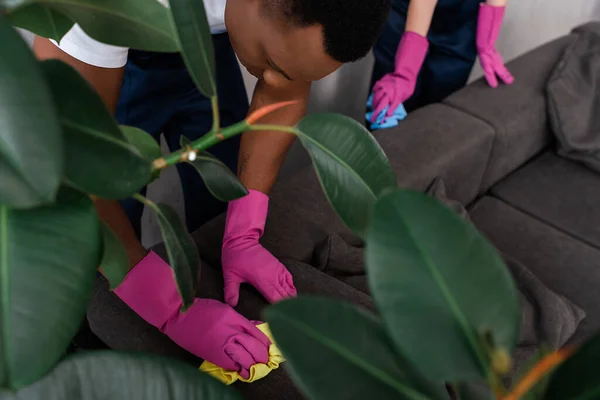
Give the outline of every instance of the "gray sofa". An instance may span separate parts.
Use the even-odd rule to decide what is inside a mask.
[[[561,158],[556,154],[554,137],[549,126],[545,88],[549,76],[565,50],[577,37],[578,33],[574,32],[528,53],[507,65],[516,78],[516,84],[492,90],[480,79],[442,102],[417,110],[396,128],[377,132],[375,136],[390,159],[400,185],[424,191],[434,182],[443,182],[446,196],[465,206],[473,223],[512,261],[525,267],[527,274],[548,293],[555,293],[571,307],[571,322],[562,325],[557,316],[546,310],[543,295],[528,305],[532,325],[554,324],[554,328],[569,330],[559,334],[558,342],[579,343],[600,330],[600,226],[600,175],[580,164]],[[362,243],[345,228],[327,203],[312,168],[307,168],[277,184],[271,196],[269,218],[262,244],[290,268],[300,293],[314,293],[346,300],[373,310],[365,279],[362,258]],[[155,352],[199,363],[139,318],[107,290],[106,283],[99,279],[88,315],[91,329],[112,348]],[[223,300],[219,264],[224,217],[219,217],[201,228],[194,236],[204,261],[199,295]],[[276,399],[301,398],[284,371],[279,370],[257,384],[236,386],[249,398]],[[261,310],[267,305],[257,292],[247,287],[242,290],[239,311],[250,319],[259,319]],[[540,337],[522,341],[523,346],[533,347],[548,338]],[[578,29],[598,29],[597,25],[588,25]]]

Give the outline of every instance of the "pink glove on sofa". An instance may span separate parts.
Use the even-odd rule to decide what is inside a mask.
[[[229,203],[222,249],[222,260],[225,301],[234,308],[238,303],[240,286],[244,282],[253,285],[270,303],[274,303],[285,298],[296,296],[297,292],[294,286],[292,276],[283,265],[258,242],[263,233],[268,209],[268,196],[255,190],[250,190],[247,196]]]
[[[153,252],[151,252],[133,268],[115,292],[124,302],[146,321],[157,328],[177,344],[196,356],[209,361],[227,370],[237,371],[244,377],[249,377],[249,368],[256,363],[267,363],[269,359],[268,350],[271,342],[254,324],[223,303],[209,299],[195,299],[194,303],[185,313],[181,312],[182,301],[178,292],[171,267]]]
[[[497,75],[505,84],[513,84],[514,78],[505,66],[501,56],[496,49],[495,44],[500,32],[505,11],[505,7],[496,7],[481,3],[478,20],[476,44],[481,66],[484,72],[486,80],[491,87],[496,88],[498,85]]]
[[[371,122],[375,122],[377,118],[386,108],[388,109],[386,117],[390,117],[399,106],[412,96],[414,92],[418,75],[427,54],[429,43],[426,38],[414,32],[406,31],[402,37],[395,58],[395,71],[387,74],[376,83],[373,88],[373,116]]]

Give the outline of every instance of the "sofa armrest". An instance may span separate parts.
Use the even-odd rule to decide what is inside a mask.
[[[463,111],[488,123],[497,132],[488,166],[482,182],[481,192],[484,192],[497,182],[522,165],[553,142],[548,122],[545,90],[547,81],[567,46],[575,39],[576,35],[572,34],[553,41],[535,49],[507,64],[509,69],[515,77],[515,83],[511,85],[501,85],[496,89],[491,88],[481,79],[448,97],[443,103]]]

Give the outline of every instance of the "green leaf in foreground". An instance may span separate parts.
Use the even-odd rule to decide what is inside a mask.
[[[16,207],[30,207],[51,202],[54,198],[58,189],[63,168],[63,144],[62,135],[50,93],[34,56],[26,44],[7,19],[0,17],[0,160],[0,203]]]
[[[59,60],[49,60],[41,63],[54,97],[65,137],[66,156],[65,179],[72,186],[82,191],[107,199],[123,199],[136,193],[150,181],[151,162],[143,158],[133,146],[128,142],[98,95],[83,77],[71,67]]]
[[[590,340],[585,344],[569,359],[564,362],[554,373],[550,379],[545,395],[544,400],[594,400],[600,398],[600,380],[598,377],[598,362],[600,359],[600,334]]]
[[[135,147],[144,159],[151,163],[155,160],[163,156],[159,143],[148,133],[141,129],[131,126],[121,125],[120,128],[128,142]],[[161,170],[153,170],[150,180],[153,181],[160,176]]]
[[[163,156],[158,142],[148,133],[141,129],[131,126],[121,125],[120,128],[127,141],[136,148],[141,155],[147,160],[151,162]]]
[[[83,319],[95,280],[101,248],[100,228],[94,205],[88,197],[73,190],[64,188],[59,193],[55,204],[26,210],[11,209],[6,206],[0,206],[0,291],[1,295],[0,328],[0,383],[3,388],[18,389],[35,381],[47,373],[64,354]]]
[[[100,269],[109,282],[111,291],[115,289],[122,283],[129,271],[129,264],[127,252],[116,234],[105,223],[101,223],[101,227],[103,243],[103,252],[100,264]]]
[[[35,3],[41,5],[49,7],[65,15],[71,20],[79,24],[82,29],[91,37],[101,42],[117,46],[129,47],[141,50],[161,52],[175,52],[179,50],[174,29],[171,22],[170,11],[157,1],[141,0],[101,0],[36,0]],[[12,9],[34,3],[32,0],[10,0],[6,6]],[[4,2],[0,0],[0,5]]]
[[[111,351],[97,351],[74,355],[59,364],[48,376],[31,386],[23,389],[14,395],[7,394],[7,399],[22,400],[38,399],[51,400],[77,399],[82,400],[199,400],[240,400],[241,398],[233,389],[229,388],[193,367],[174,360],[142,354],[123,354]]]
[[[488,378],[491,374],[490,355],[483,345],[483,336],[491,338],[496,348],[510,354],[516,345],[520,326],[520,309],[516,290],[509,272],[494,247],[483,238],[475,228],[436,200],[426,195],[408,190],[401,190],[384,195],[377,203],[366,238],[366,262],[371,292],[384,320],[388,333],[398,349],[426,376],[435,380],[455,381]]]
[[[426,380],[413,370],[412,366],[396,354],[379,321],[372,315],[351,305],[332,300],[313,297],[302,297],[279,303],[268,308],[265,314],[276,341],[287,360],[287,366],[295,381],[311,399],[398,399],[425,400],[444,399],[448,396],[443,384],[435,384]]]
[[[193,0],[171,0],[170,3],[171,10],[179,40],[183,58],[190,74],[201,93],[210,98],[217,95],[217,91],[215,79],[215,66],[213,44],[209,25],[203,3]]]
[[[199,152],[194,161],[188,161],[189,164],[195,168],[202,178],[208,190],[214,197],[223,202],[228,202],[238,199],[247,195],[248,191],[243,184],[239,181],[237,177],[227,166],[215,157],[206,152]],[[181,141],[182,147],[191,145],[190,140],[182,136]]]
[[[10,13],[8,16],[14,25],[32,32],[42,37],[53,39],[59,41],[73,26],[75,23],[63,14],[46,5],[40,4],[32,4],[17,9]]]
[[[310,155],[323,189],[329,201],[344,223],[358,235],[363,237],[371,210],[377,198],[386,190],[396,188],[396,181],[394,173],[385,154],[375,139],[361,124],[345,116],[334,114],[311,114],[303,119],[296,128],[298,137]]]
[[[195,291],[200,271],[200,261],[197,249],[193,240],[178,215],[172,208],[165,204],[156,204],[146,199],[142,200],[155,212],[169,259],[169,264],[174,271],[175,277],[179,292],[183,300],[185,309],[192,305],[195,297]]]

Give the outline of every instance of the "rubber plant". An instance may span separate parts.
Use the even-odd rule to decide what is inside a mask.
[[[202,2],[194,0],[170,0],[170,9],[150,0],[0,0],[0,313],[0,383],[3,398],[28,399],[235,399],[239,395],[188,365],[155,356],[104,351],[65,355],[84,316],[99,266],[115,289],[129,270],[124,249],[110,228],[103,224],[96,213],[93,199],[120,199],[133,196],[155,211],[184,304],[192,303],[200,259],[193,241],[174,211],[137,193],[165,169],[183,161],[194,165],[214,196],[226,202],[246,195],[246,189],[226,167],[207,152],[214,144],[250,130],[275,130],[296,135],[310,155],[325,194],[344,223],[367,243],[367,266],[372,294],[380,312],[378,316],[337,301],[303,296],[273,306],[265,313],[296,381],[310,399],[366,397],[420,399],[448,398],[445,382],[466,400],[472,391],[461,392],[464,383],[484,382],[484,396],[508,399],[523,398],[535,393],[545,399],[589,399],[599,392],[600,385],[592,373],[592,363],[600,358],[600,339],[593,340],[577,351],[565,349],[553,352],[539,362],[512,388],[504,388],[502,378],[510,367],[510,355],[516,343],[520,319],[516,293],[508,272],[495,251],[474,229],[436,201],[410,191],[398,189],[392,167],[374,138],[359,124],[346,117],[332,114],[311,114],[294,127],[260,125],[260,118],[287,103],[270,106],[231,126],[220,126],[211,35]],[[165,156],[150,135],[134,127],[119,126],[90,85],[74,69],[60,61],[38,61],[13,27],[25,28],[41,36],[58,40],[77,23],[90,36],[104,43],[151,51],[180,52],[198,89],[213,101],[213,129],[194,143],[183,139],[179,150]],[[327,374],[315,370],[315,360]]]

